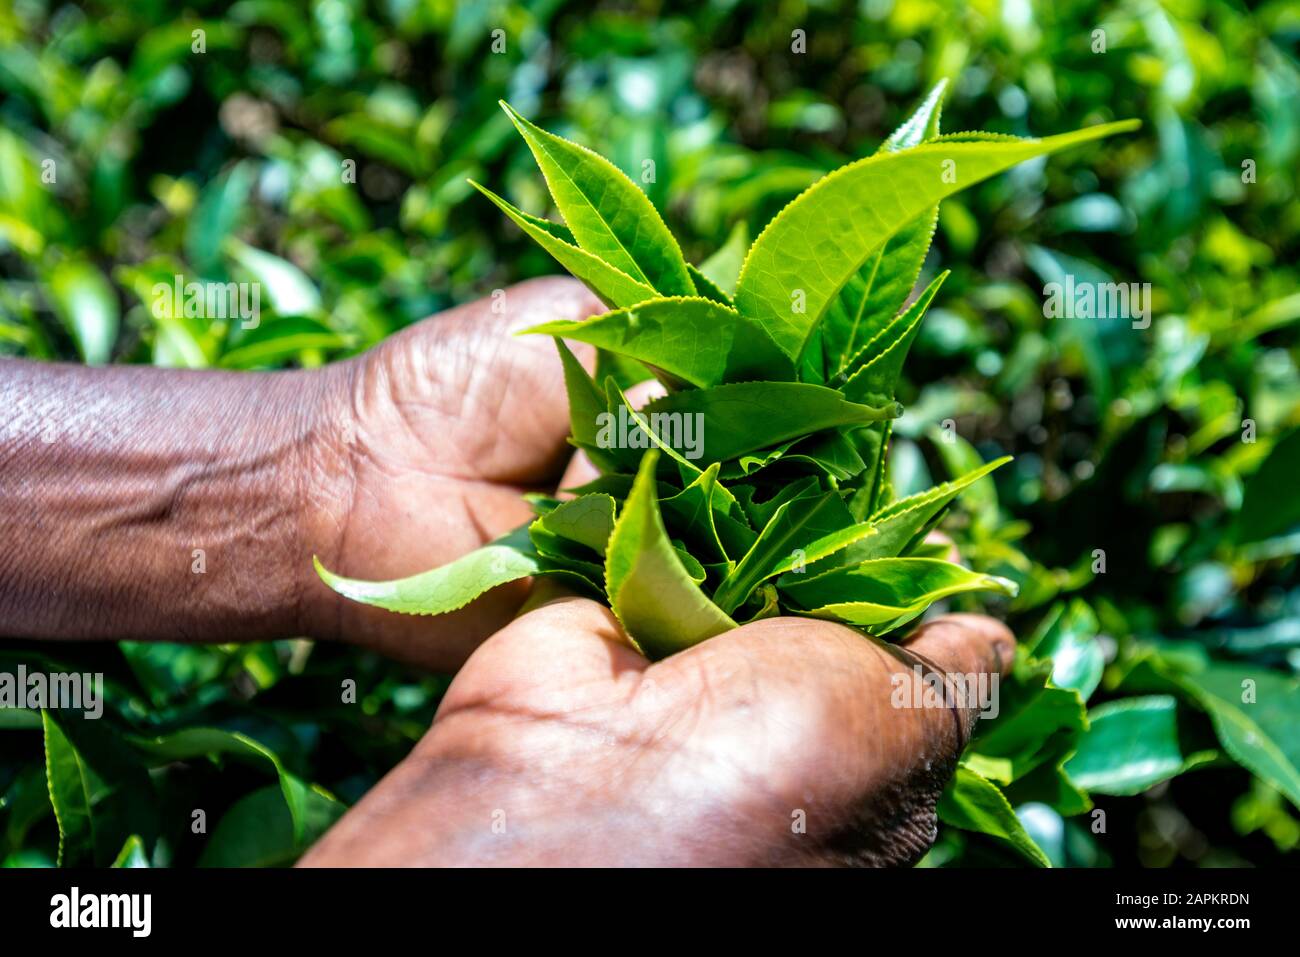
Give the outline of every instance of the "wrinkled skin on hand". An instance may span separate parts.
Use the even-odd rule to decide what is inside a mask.
[[[307,856],[305,864],[718,865],[900,865],[917,861],[934,839],[936,801],[971,731],[976,713],[962,708],[905,709],[891,704],[896,681],[912,687],[915,663],[946,674],[999,673],[1013,659],[1013,639],[1000,623],[978,616],[949,616],[923,626],[901,647],[875,641],[834,623],[781,617],[748,624],[653,665],[629,647],[609,609],[583,598],[561,598],[529,611],[486,642],[457,675],[429,732],[411,755],[358,804]]]
[[[314,466],[308,470],[308,513],[321,516],[307,532],[308,546],[333,571],[365,579],[390,579],[418,573],[453,560],[530,519],[531,511],[520,495],[529,488],[552,487],[572,450],[566,443],[569,422],[562,368],[552,341],[544,336],[515,337],[514,331],[554,319],[579,319],[605,310],[577,281],[548,277],[511,286],[503,295],[458,307],[404,330],[357,358],[325,369],[332,378],[317,434]],[[400,615],[343,600],[319,581],[307,566],[304,586],[304,630],[315,637],[344,639],[406,661],[441,670],[454,670],[484,638],[511,619],[526,594],[525,583],[503,586],[456,613],[431,619]]]

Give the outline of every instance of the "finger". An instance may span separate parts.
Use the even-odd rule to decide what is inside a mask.
[[[652,401],[667,394],[666,388],[656,379],[647,379],[632,386],[624,392],[633,408],[639,410]]]
[[[517,619],[545,606],[575,598],[582,598],[583,596],[552,576],[539,576],[531,580],[531,586],[527,597],[514,616]]]
[[[340,612],[338,630],[348,643],[365,648],[382,656],[425,671],[447,674],[457,671],[485,639],[509,623],[515,608],[528,597],[527,582],[517,581],[498,586],[462,608],[436,617],[402,614],[367,605],[354,604]]]
[[[1015,638],[1005,624],[987,616],[971,614],[954,614],[941,617],[922,625],[903,641],[902,646],[930,662],[940,670],[956,673],[980,673],[1005,675],[1015,655]]]
[[[647,660],[628,646],[626,637],[610,609],[588,598],[556,596],[506,625],[473,654],[447,692],[439,708],[436,720],[445,721],[458,712],[483,709],[498,700],[509,700],[517,710],[535,710],[534,717],[545,717],[549,708],[560,707],[569,712],[580,712],[595,702],[608,700],[610,679],[625,675],[631,680],[650,666]]]
[[[558,485],[557,498],[568,499],[575,497],[571,490],[580,487],[598,478],[601,473],[583,450],[579,449],[573,455]]]
[[[545,322],[582,320],[606,312],[605,307],[583,284],[569,277],[551,276],[526,280],[503,289],[496,290],[482,299],[450,309],[436,317],[440,324],[465,323],[479,327],[480,331],[485,326],[503,337]],[[594,348],[584,343],[572,343],[573,351],[594,360]],[[548,336],[521,337],[520,342],[535,341],[549,345]]]
[[[372,393],[378,403],[401,410],[392,430],[414,429],[433,451],[444,474],[528,486],[553,480],[567,460],[568,408],[562,363],[549,337],[514,334],[527,328],[548,321],[581,319],[603,310],[599,302],[577,281],[555,277],[523,282],[478,301],[456,307],[387,339],[379,348],[376,361],[369,362],[362,405]],[[586,345],[574,349],[581,361],[594,362],[594,350]]]
[[[729,631],[651,666],[645,676],[673,694],[664,703],[664,720],[710,730],[712,740],[742,740],[754,766],[763,767],[762,786],[769,794],[789,796],[785,822],[793,806],[807,810],[808,833],[833,859],[856,863],[895,864],[917,860],[934,839],[936,801],[965,746],[978,711],[947,695],[949,672],[983,678],[985,690],[1012,660],[1014,645],[1009,632],[994,621],[976,616],[953,616],[922,627],[904,646],[886,642],[825,620],[769,618]]]
[[[1009,629],[1001,622],[983,615],[955,614],[936,619],[923,625],[904,640],[901,647],[926,669],[928,681],[942,680],[947,696],[943,700],[952,705],[952,714],[958,719],[957,736],[950,741],[959,751],[969,737],[981,711],[996,708],[999,680],[1008,670],[1014,660],[1015,640]],[[942,741],[949,741],[952,728],[949,722],[928,708],[930,729]]]
[[[962,564],[961,555],[954,541],[946,534],[937,530],[933,530],[926,535],[924,540],[926,544],[946,547],[943,557],[946,561],[956,564]]]

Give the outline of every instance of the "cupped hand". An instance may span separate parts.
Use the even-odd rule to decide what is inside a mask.
[[[323,370],[331,378],[305,483],[310,519],[304,543],[329,569],[351,577],[379,580],[408,576],[451,561],[528,520],[531,511],[521,496],[524,491],[554,482],[568,458],[569,418],[561,364],[549,337],[514,337],[514,331],[551,320],[582,319],[604,309],[576,280],[549,278],[528,281],[419,323],[356,358]],[[347,601],[332,592],[307,569],[303,591],[303,625],[310,635],[354,642],[396,658],[441,670],[454,670],[479,643],[513,617],[526,592],[524,583],[503,586],[458,612],[434,618],[404,616]]]
[[[543,604],[514,621],[480,647],[453,681],[430,731],[413,752],[325,836],[304,862],[317,865],[486,864],[652,865],[901,864],[917,861],[935,838],[935,803],[970,733],[978,712],[965,707],[901,708],[921,674],[998,675],[1013,659],[1014,639],[1003,625],[985,617],[955,614],[924,625],[900,646],[874,640],[833,622],[779,617],[745,625],[653,665],[631,648],[608,608],[571,596]]]

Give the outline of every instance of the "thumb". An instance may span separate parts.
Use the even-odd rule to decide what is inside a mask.
[[[962,614],[942,617],[921,626],[896,648],[890,683],[891,714],[880,722],[890,733],[880,735],[878,775],[852,826],[841,831],[827,846],[845,862],[879,865],[914,864],[931,845],[937,832],[937,803],[984,708],[996,707],[1000,679],[1014,659],[1014,637],[1002,623],[983,616]]]
[[[1014,660],[1015,642],[1013,635],[1003,623],[983,615],[955,614],[936,619],[921,626],[900,645],[915,667],[921,669],[929,686],[946,692],[943,701],[952,704],[950,708],[923,708],[921,712],[935,743],[958,755],[968,741],[981,712],[991,709],[996,713],[999,682]]]

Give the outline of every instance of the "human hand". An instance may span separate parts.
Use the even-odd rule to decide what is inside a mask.
[[[397,334],[358,358],[333,366],[309,471],[307,548],[334,572],[369,579],[392,579],[420,572],[455,559],[531,518],[531,512],[520,493],[555,480],[568,457],[569,418],[562,369],[553,344],[544,337],[513,337],[513,331],[554,319],[580,319],[604,309],[577,281],[550,277],[521,283],[492,298],[455,308]],[[312,636],[348,640],[397,658],[442,670],[454,670],[481,641],[511,619],[527,592],[524,581],[501,587],[458,612],[434,618],[404,616],[344,600],[318,581],[305,561],[304,628]]]
[[[416,749],[329,832],[303,860],[310,865],[895,865],[915,862],[934,841],[936,802],[971,732],[976,711],[893,707],[895,684],[918,681],[913,665],[946,674],[1000,674],[1013,660],[1014,639],[1002,624],[981,616],[953,615],[923,625],[903,645],[889,645],[828,621],[779,617],[745,625],[652,665],[629,647],[609,609],[583,598],[561,598],[526,613],[483,644],[454,679],[430,730]]]

